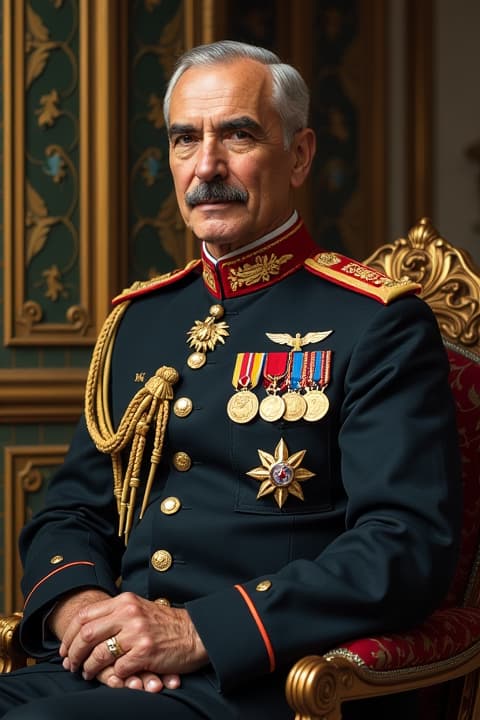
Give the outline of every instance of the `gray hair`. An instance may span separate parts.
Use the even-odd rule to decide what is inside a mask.
[[[176,64],[165,94],[163,108],[165,121],[168,129],[171,96],[176,83],[186,70],[199,65],[210,66],[219,63],[231,62],[240,58],[246,58],[254,60],[269,67],[272,75],[272,103],[282,122],[285,148],[289,148],[296,132],[306,127],[308,122],[309,106],[310,97],[308,87],[300,74],[293,66],[281,62],[280,58],[274,53],[266,49],[237,41],[225,40],[195,47],[185,52],[178,60]]]

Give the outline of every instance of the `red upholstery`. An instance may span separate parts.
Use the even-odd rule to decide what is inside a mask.
[[[418,666],[447,659],[468,649],[480,638],[480,608],[450,608],[437,611],[424,623],[406,634],[398,634],[360,639],[346,644],[328,654],[341,654],[346,650],[356,655],[371,670],[390,670]]]
[[[470,587],[472,568],[476,571],[475,557],[478,553],[480,525],[480,359],[473,354],[467,354],[450,346],[448,350],[450,365],[450,380],[457,408],[457,420],[462,456],[462,475],[464,491],[464,517],[459,561],[455,576],[442,608],[438,610],[424,623],[406,634],[395,634],[355,640],[340,646],[327,655],[343,654],[347,651],[353,653],[371,670],[388,670],[418,666],[443,660],[466,650],[480,639],[480,613],[478,591],[474,584]]]
[[[457,422],[461,447],[464,502],[464,515],[459,562],[452,585],[445,601],[445,606],[462,604],[475,557],[478,551],[480,526],[480,359],[476,359],[475,356],[467,357],[461,352],[449,347],[448,352],[450,364],[450,382],[457,406]],[[468,598],[469,604],[478,605],[480,597]]]

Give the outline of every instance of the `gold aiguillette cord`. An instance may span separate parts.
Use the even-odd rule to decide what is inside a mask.
[[[140,515],[141,520],[146,509],[156,469],[160,461],[164,442],[169,411],[169,403],[173,396],[173,385],[179,380],[179,374],[173,367],[161,366],[131,400],[116,431],[113,428],[108,406],[108,390],[114,337],[120,321],[129,303],[127,302],[116,307],[104,323],[94,350],[87,380],[85,402],[85,413],[88,430],[98,450],[111,455],[114,481],[114,493],[119,514],[119,536],[124,535],[127,544],[133,521],[137,490],[140,485],[140,473],[147,435],[153,422],[155,422],[154,445],[150,461],[150,469],[145,489]],[[131,441],[131,446],[125,475],[122,480],[121,452]]]

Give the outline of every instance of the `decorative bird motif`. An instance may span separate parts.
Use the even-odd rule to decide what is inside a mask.
[[[302,337],[299,332],[293,336],[288,333],[265,333],[268,338],[274,342],[280,344],[285,344],[293,348],[294,351],[300,351],[303,346],[321,341],[328,337],[333,331],[328,329],[327,331],[309,332]]]

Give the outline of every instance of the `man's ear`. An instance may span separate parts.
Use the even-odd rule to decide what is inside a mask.
[[[299,188],[304,182],[309,173],[312,164],[316,149],[316,137],[314,131],[310,128],[304,128],[296,133],[292,142],[291,151],[294,158],[294,162],[291,173],[291,184],[293,188]]]

